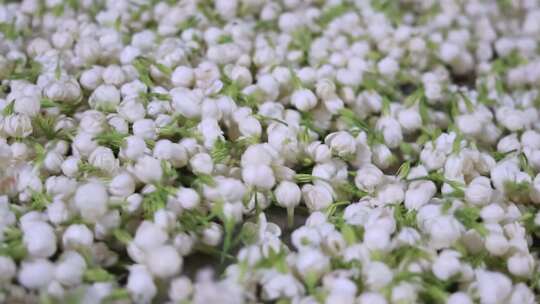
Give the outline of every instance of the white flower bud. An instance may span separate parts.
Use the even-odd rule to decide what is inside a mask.
[[[100,110],[104,110],[108,111],[111,110],[115,110],[119,104],[121,98],[119,90],[115,86],[107,84],[105,84],[97,87],[90,96],[88,100],[89,105],[94,109]]]
[[[210,224],[210,225],[203,230],[202,237],[201,241],[205,244],[211,246],[216,246],[220,243],[222,238],[223,232],[222,228],[217,224],[213,223]]]
[[[272,170],[270,166],[264,165],[260,165],[250,164],[243,167],[242,172],[242,178],[247,185],[257,187],[258,189],[267,190],[271,189],[275,184],[275,178]]]
[[[176,113],[178,113],[188,118],[195,118],[201,116],[201,105],[203,97],[200,91],[186,89],[186,88],[179,87],[169,91],[172,98],[172,106]]]
[[[193,287],[190,279],[184,276],[182,276],[172,280],[170,286],[168,294],[171,300],[176,302],[180,302],[187,299],[191,295],[193,291]]]
[[[190,188],[181,187],[176,193],[176,197],[182,208],[189,210],[196,208],[200,203],[200,199],[201,201],[199,194],[194,189]]]
[[[149,271],[155,276],[159,278],[168,278],[173,276],[178,273],[181,269],[183,261],[174,247],[169,245],[166,245],[151,249],[148,254],[147,263]]]
[[[399,146],[399,144],[403,141],[403,137],[400,124],[392,117],[385,116],[380,118],[377,122],[376,126],[376,130],[382,132],[386,145],[391,148],[395,148]]]
[[[45,259],[33,259],[35,260],[22,261],[18,275],[18,282],[25,287],[29,289],[37,289],[42,288],[46,286],[53,280],[54,272],[54,265],[49,261]]]
[[[135,189],[135,182],[131,174],[125,172],[115,176],[111,181],[108,188],[110,193],[115,196],[126,197],[134,193]]]
[[[391,78],[393,78],[399,70],[399,64],[393,58],[389,57],[386,57],[377,63],[377,67],[379,72],[386,77]]]
[[[321,184],[313,185],[307,184],[302,187],[302,196],[305,203],[309,209],[313,211],[322,210],[328,207],[333,201],[333,195],[329,186],[325,186]]]
[[[2,124],[2,128],[4,132],[8,135],[12,137],[20,138],[24,138],[32,134],[33,128],[32,129],[31,119],[27,115],[23,114],[12,114],[5,117]]]
[[[459,253],[452,251],[443,251],[435,260],[432,266],[432,270],[434,275],[438,278],[442,280],[447,280],[458,273],[461,267],[459,259]]]
[[[52,227],[45,222],[37,221],[31,221],[33,222],[26,223],[23,227],[23,234],[24,232],[23,241],[29,255],[35,258],[46,258],[51,256],[55,253],[57,248],[56,243],[56,236]]]
[[[92,232],[86,225],[80,224],[72,224],[65,230],[62,239],[62,243],[65,248],[73,248],[75,249],[81,246],[84,247],[89,247],[92,245],[94,237]]]
[[[6,283],[11,281],[15,275],[17,270],[17,267],[15,263],[10,257],[4,256],[0,256],[0,282],[2,283]]]
[[[84,272],[86,269],[86,265],[85,261],[82,256],[78,253],[74,251],[66,251],[60,258],[60,260],[55,269],[55,279],[64,285],[69,286],[76,286],[81,283]]]
[[[19,98],[17,98],[14,102],[14,111],[18,113],[24,114],[30,117],[33,117],[40,113],[41,107],[40,99],[36,96],[23,96]]]
[[[509,297],[512,290],[512,281],[502,273],[483,270],[477,270],[476,275],[477,280],[478,284],[478,290],[480,297],[481,303],[505,303],[507,298]]]
[[[214,168],[214,165],[212,159],[210,155],[206,153],[198,153],[191,157],[191,158],[189,162],[193,172],[196,174],[211,174]]]
[[[120,66],[116,65],[109,65],[104,69],[102,74],[102,78],[105,84],[108,84],[118,86],[122,85],[126,80],[126,78],[124,72]]]
[[[295,106],[299,111],[305,112],[310,110],[314,108],[317,104],[317,98],[310,89],[301,89],[296,91],[291,95],[291,104]]]
[[[79,187],[75,194],[74,201],[75,205],[78,209],[83,219],[93,222],[97,221],[101,217],[107,212],[108,199],[108,195],[105,186],[99,183],[94,182],[90,182]]]
[[[136,121],[135,121],[132,127],[134,135],[140,137],[144,139],[155,139],[157,136],[156,131],[156,127],[155,122],[151,119],[140,119]]]
[[[348,133],[349,132],[344,131],[335,132],[330,134],[326,136],[325,140],[325,144],[329,146],[334,153],[341,157],[345,157],[353,155],[356,151],[356,142],[353,136]]]
[[[277,204],[283,207],[288,208],[293,208],[299,204],[301,199],[301,191],[297,184],[289,181],[283,181],[275,188],[274,192],[277,202]]]
[[[435,194],[436,194],[437,190],[436,186],[433,182],[429,181],[421,181],[417,183],[411,183],[408,189],[405,194],[405,206],[409,209],[418,209],[422,206],[428,203]]]
[[[148,155],[143,156],[138,158],[136,164],[131,168],[131,172],[136,178],[142,182],[147,184],[155,182],[159,182],[162,178],[163,172],[160,161]]]
[[[119,166],[119,162],[116,158],[113,152],[110,148],[102,147],[97,147],[90,155],[88,159],[89,163],[95,167],[100,169],[105,172],[112,174],[117,170]]]
[[[507,264],[508,270],[512,275],[525,278],[530,277],[535,265],[534,258],[530,254],[524,253],[515,253],[507,260]]]
[[[370,289],[377,290],[384,287],[391,282],[393,278],[393,274],[391,269],[385,264],[381,262],[371,262],[366,265],[366,267],[362,269],[363,275],[365,278],[365,283]]]
[[[408,108],[403,110],[398,113],[398,120],[401,126],[405,132],[410,133],[411,133],[421,128],[422,124],[422,120],[420,115],[417,109],[413,108]]]
[[[475,178],[468,186],[465,191],[465,200],[470,203],[474,205],[484,205],[488,204],[491,200],[493,190],[491,187],[491,182],[489,178],[484,177],[480,176]]]
[[[384,174],[381,170],[372,164],[368,163],[359,168],[357,172],[354,180],[356,185],[360,190],[372,193],[378,185],[382,182]]]
[[[157,288],[149,271],[146,267],[142,265],[137,264],[130,267],[130,272],[128,278],[126,287],[130,294],[134,302],[141,303],[151,303],[152,300],[157,293]]]
[[[133,240],[133,243],[142,249],[148,252],[154,248],[156,248],[164,244],[168,238],[168,236],[166,232],[154,223],[147,221],[143,221],[138,227]]]

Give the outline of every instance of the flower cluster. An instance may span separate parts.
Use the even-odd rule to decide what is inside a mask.
[[[338,304],[433,303],[532,304],[540,301],[539,247],[540,235],[540,85],[540,2],[528,1],[247,0],[26,0],[1,3],[0,15],[0,303],[219,303]]]

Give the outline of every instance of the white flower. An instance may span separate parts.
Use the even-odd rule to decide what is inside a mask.
[[[135,121],[132,127],[133,131],[133,134],[140,137],[144,139],[155,139],[157,135],[156,132],[156,127],[155,122],[151,119],[140,119],[136,121]]]
[[[372,250],[376,250],[385,251],[389,249],[390,243],[390,236],[388,232],[384,229],[377,227],[367,228],[364,235],[364,243],[368,249]]]
[[[124,139],[124,144],[120,149],[119,156],[122,158],[126,158],[130,160],[136,160],[143,155],[146,149],[146,144],[143,138],[136,136],[129,136]]]
[[[360,190],[365,191],[370,193],[374,191],[377,186],[382,182],[384,175],[380,169],[373,165],[368,163],[364,165],[357,170],[356,175],[354,180],[356,185]]]
[[[195,208],[199,205],[201,200],[199,195],[193,188],[180,187],[176,193],[176,198],[180,204],[181,207],[185,209],[190,210]]]
[[[103,70],[102,74],[102,78],[105,84],[116,85],[114,86],[119,86],[125,82],[126,81],[126,77],[124,72],[120,66],[116,65],[109,65]]]
[[[386,304],[387,302],[383,295],[380,294],[376,292],[370,292],[368,291],[363,293],[358,297],[357,302],[359,304]]]
[[[13,137],[23,138],[29,136],[33,130],[31,120],[26,114],[12,114],[7,116],[3,119],[2,128],[5,133],[10,136]]]
[[[394,161],[394,157],[391,150],[390,151],[389,147],[384,144],[377,144],[372,147],[372,158],[375,165],[382,169],[386,169],[391,166]]]
[[[515,285],[508,303],[513,304],[533,304],[537,302],[535,298],[535,295],[525,283],[519,283]]]
[[[163,174],[163,170],[161,166],[161,162],[153,157],[145,155],[138,159],[135,165],[131,169],[132,174],[143,183],[147,183],[158,182],[161,180]]]
[[[483,270],[476,270],[476,276],[478,284],[478,289],[480,297],[480,301],[483,303],[491,303],[498,304],[507,303],[507,302],[512,290],[512,281],[502,273]]]
[[[167,233],[161,228],[155,224],[151,222],[147,221],[143,221],[137,229],[134,237],[133,242],[135,244],[143,250],[150,251],[154,248],[156,248],[164,244],[168,238]]]
[[[259,189],[270,190],[275,184],[275,178],[272,170],[270,166],[264,165],[248,165],[243,167],[242,172],[242,178],[247,185],[256,187]]]
[[[333,194],[329,186],[326,186],[321,183],[315,185],[307,184],[302,187],[302,196],[305,203],[309,209],[313,211],[322,210],[328,207],[333,201]]]
[[[306,280],[313,278],[317,279],[323,275],[329,270],[330,266],[330,261],[328,257],[322,254],[319,250],[315,249],[307,249],[298,253],[296,264],[296,268],[301,276]]]
[[[130,266],[130,272],[128,278],[126,287],[132,296],[134,301],[140,303],[151,303],[152,300],[157,293],[157,288],[153,281],[152,277],[146,267],[142,265],[134,264],[136,265]]]
[[[29,289],[37,289],[42,288],[46,286],[52,281],[54,274],[54,265],[49,261],[45,259],[34,259],[32,260],[27,260],[22,262],[18,274],[18,282],[25,287]]]
[[[17,270],[17,267],[15,263],[10,257],[4,256],[0,256],[0,282],[5,283],[6,283],[11,281],[15,275]]]
[[[291,96],[291,104],[293,105],[299,110],[303,112],[308,111],[314,108],[317,104],[317,98],[313,92],[311,90],[307,89],[299,89],[301,90],[296,90]]]
[[[178,66],[173,72],[171,76],[171,80],[172,84],[179,87],[183,87],[188,88],[192,86],[194,79],[194,74],[193,69],[187,66]]]
[[[406,108],[408,109],[401,110],[398,114],[398,121],[402,128],[406,133],[411,133],[419,129],[422,125],[422,120],[418,110],[417,110],[413,108]]]
[[[272,270],[264,274],[261,281],[262,287],[262,297],[266,300],[273,300],[281,298],[281,297],[292,298],[302,295],[304,292],[304,286],[293,275],[289,274],[282,274],[276,271]]]
[[[371,262],[365,266],[362,270],[363,275],[365,278],[365,282],[368,287],[373,290],[377,290],[384,287],[391,282],[393,278],[393,274],[391,269],[385,264],[381,262]]]
[[[44,222],[38,221],[32,221],[23,225],[23,231],[24,235],[23,237],[23,241],[26,247],[27,251],[29,255],[35,258],[46,258],[51,256],[55,253],[57,248],[56,243],[56,236],[52,227],[48,224]]]
[[[476,205],[485,205],[489,203],[491,199],[493,190],[491,187],[491,183],[489,179],[485,177],[480,176],[472,180],[468,186],[465,191],[465,200],[470,203]]]
[[[122,197],[126,197],[132,194],[135,190],[135,183],[134,179],[131,174],[125,172],[115,176],[110,182],[108,187],[109,191],[112,195]]]
[[[401,203],[404,199],[405,195],[402,185],[398,183],[389,183],[382,186],[377,189],[377,195],[376,197],[380,204],[384,205],[395,204]]]
[[[104,84],[98,86],[91,95],[88,100],[89,105],[94,109],[101,110],[105,110],[107,111],[116,109],[119,103],[121,98],[120,93],[116,87],[112,85],[108,84]]]
[[[41,108],[41,104],[39,98],[36,96],[23,96],[19,98],[17,98],[14,102],[14,111],[18,113],[24,114],[30,117],[33,117],[40,113],[39,112]]]
[[[187,299],[191,295],[193,291],[193,287],[190,279],[184,276],[174,278],[171,282],[168,295],[171,300],[180,302]]]
[[[485,242],[485,246],[489,253],[495,256],[501,256],[505,254],[509,248],[509,243],[505,236],[501,234],[495,233],[490,233],[486,238]]]
[[[392,290],[391,298],[393,303],[417,303],[418,299],[417,290],[416,286],[411,283],[405,282],[403,282],[394,287]]]
[[[178,273],[181,269],[183,261],[174,247],[169,245],[165,245],[158,247],[154,248],[149,251],[148,256],[146,260],[149,271],[155,276],[159,278],[168,278],[173,276]]]
[[[472,300],[466,293],[462,292],[454,292],[448,297],[447,304],[472,304],[473,302]]]
[[[430,181],[420,181],[416,182],[412,182],[409,186],[408,190],[406,191],[405,196],[404,202],[407,209],[418,209],[422,206],[426,204],[430,201],[437,191],[437,189],[434,183]]]
[[[289,181],[283,181],[275,188],[274,192],[278,205],[287,208],[293,208],[299,204],[301,199],[302,194],[300,189],[297,184]]]
[[[202,233],[202,237],[201,241],[205,244],[212,246],[216,246],[220,242],[222,238],[223,232],[222,228],[218,225],[212,222],[209,226],[204,229]]]
[[[180,87],[170,90],[170,94],[172,98],[172,105],[175,112],[180,114],[188,118],[195,118],[201,115],[201,110],[202,96],[201,92],[194,90],[193,91]]]
[[[399,69],[399,65],[393,58],[389,57],[385,57],[385,58],[378,62],[377,65],[378,71],[383,75],[387,77],[391,78],[395,76]]]
[[[84,272],[87,266],[84,259],[80,254],[74,251],[68,251],[63,253],[55,269],[55,279],[64,285],[69,286],[76,286],[81,283]]]
[[[80,213],[83,218],[90,221],[95,222],[107,212],[108,199],[108,195],[105,187],[100,183],[94,182],[90,182],[79,187],[75,193],[74,202]]]
[[[522,253],[516,253],[509,258],[508,257],[507,263],[508,271],[512,274],[519,277],[529,277],[534,269],[534,258],[530,254]]]
[[[97,144],[93,139],[94,136],[92,134],[84,132],[79,132],[74,139],[72,145],[72,147],[79,155],[87,157],[88,156],[92,153],[94,149],[96,149],[98,145]]]
[[[213,170],[214,166],[212,159],[210,155],[206,153],[198,153],[191,157],[189,163],[192,169],[195,174],[211,174]]]
[[[97,147],[90,155],[88,159],[89,163],[94,166],[110,174],[114,173],[118,169],[119,163],[115,156],[113,152],[110,148],[102,147]]]
[[[81,246],[84,247],[90,247],[93,242],[94,236],[92,232],[86,225],[80,224],[72,224],[65,230],[62,239],[62,243],[65,248],[77,248]]]
[[[376,126],[376,130],[381,131],[383,136],[386,144],[389,148],[394,148],[398,147],[401,142],[403,141],[403,137],[400,125],[397,120],[389,116],[385,116],[380,118],[377,122]]]
[[[444,248],[448,247],[458,240],[461,234],[462,227],[458,221],[454,217],[447,215],[443,215],[437,217],[430,222],[429,229],[429,233],[432,243],[431,243],[434,248]]]
[[[459,259],[460,254],[454,251],[446,250],[441,252],[432,265],[432,270],[434,275],[438,278],[442,280],[447,280],[458,273],[461,267]]]
[[[356,142],[353,136],[347,132],[343,131],[338,131],[340,132],[335,132],[330,134],[325,137],[325,142],[331,149],[336,154],[341,157],[347,157],[353,155],[356,151]]]

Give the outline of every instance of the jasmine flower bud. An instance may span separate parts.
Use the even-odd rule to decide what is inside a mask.
[[[50,283],[53,278],[54,274],[54,265],[49,261],[45,259],[36,259],[32,260],[23,261],[21,264],[17,279],[20,284],[29,289],[37,289],[42,288],[46,286]]]
[[[180,271],[182,264],[182,259],[174,247],[169,245],[165,245],[160,247],[154,248],[151,250],[149,252],[147,260],[148,266],[149,271],[154,275],[159,278],[165,278],[172,277]]]
[[[64,285],[69,286],[76,286],[81,283],[84,272],[86,269],[86,263],[81,255],[73,251],[68,251],[63,254],[60,258],[60,260],[55,269],[55,279]]]
[[[212,159],[210,155],[206,153],[198,153],[191,157],[189,163],[192,169],[195,174],[211,174],[213,170],[214,166]]]
[[[17,269],[17,267],[13,260],[9,257],[4,256],[0,256],[0,282],[5,283],[9,282],[12,280],[16,273]]]
[[[317,98],[315,95],[311,90],[307,89],[302,89],[295,91],[291,96],[291,104],[293,105],[299,110],[303,112],[308,111],[314,108],[317,104]]]
[[[380,169],[375,166],[371,164],[365,164],[357,170],[356,175],[354,180],[355,184],[360,190],[365,191],[370,193],[374,191],[377,186],[383,181],[383,177],[384,175]]]
[[[528,254],[522,253],[515,253],[508,259],[507,263],[508,271],[512,274],[519,277],[529,277],[534,267],[534,260],[532,256]]]
[[[154,297],[157,293],[157,288],[153,281],[152,277],[146,267],[142,265],[137,264],[130,267],[130,270],[126,287],[135,301],[142,303],[150,303]]]
[[[57,248],[56,243],[56,236],[51,226],[44,222],[38,221],[34,221],[27,223],[22,227],[24,235],[23,240],[29,255],[36,258],[46,258],[51,256],[55,253]]]
[[[95,182],[91,182],[83,185],[78,188],[75,194],[74,203],[83,218],[89,221],[95,222],[107,212],[108,199],[108,195],[105,187],[100,183]]]
[[[272,188],[275,184],[275,179],[274,174],[272,170],[269,166],[265,165],[248,165],[242,168],[242,178],[246,184],[252,186],[256,187],[260,189],[268,190]]]
[[[158,182],[162,179],[163,171],[160,161],[148,155],[145,155],[138,158],[136,163],[131,169],[131,173],[139,180],[144,183]]]
[[[73,248],[75,249],[81,246],[84,247],[90,247],[93,242],[94,236],[92,232],[86,225],[80,224],[72,224],[65,230],[62,239],[62,243],[64,248]]]
[[[184,276],[176,278],[172,280],[168,294],[170,299],[174,301],[179,301],[186,300],[192,294],[193,290],[193,285],[190,280],[190,279]]]
[[[322,210],[328,207],[333,201],[333,195],[331,190],[328,186],[321,184],[313,185],[307,184],[302,187],[302,196],[305,203],[309,209],[313,211]]]
[[[299,187],[294,183],[287,181],[282,181],[276,188],[274,191],[276,198],[278,204],[283,207],[289,208],[294,207],[299,204],[301,197],[301,191]]]
[[[472,204],[477,205],[484,205],[490,202],[492,195],[492,191],[491,184],[489,179],[485,177],[476,177],[468,186],[465,191],[465,197],[466,201]]]

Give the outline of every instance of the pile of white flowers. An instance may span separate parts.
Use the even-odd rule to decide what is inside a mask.
[[[26,0],[1,2],[0,13],[0,303],[216,303],[339,304],[432,303],[531,304],[540,302],[540,93],[540,1],[530,0],[395,0]]]

